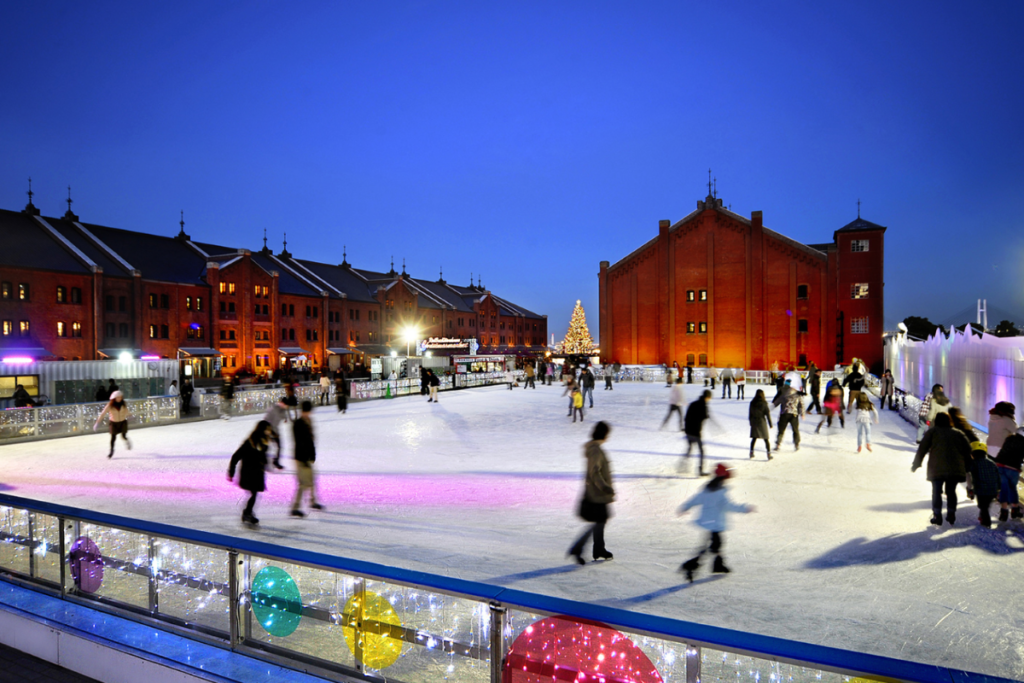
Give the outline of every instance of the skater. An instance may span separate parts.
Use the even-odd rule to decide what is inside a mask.
[[[605,549],[604,530],[609,516],[608,505],[615,501],[615,496],[610,465],[602,446],[610,434],[610,425],[600,420],[592,431],[591,439],[584,447],[584,456],[587,462],[583,495],[579,507],[578,514],[583,520],[592,524],[577,540],[568,551],[568,556],[574,558],[578,564],[584,565],[585,561],[582,556],[586,542],[593,536],[593,560],[613,560],[613,554]]]
[[[269,426],[268,439],[268,456],[269,454],[269,442],[276,444],[276,454],[273,460],[273,464],[276,469],[281,470],[285,468],[280,461],[282,454],[282,450],[280,438],[281,424],[286,423],[290,421],[290,414],[288,408],[284,400],[280,400],[272,405],[266,412],[263,417],[263,421],[267,422]]]
[[[942,526],[942,493],[945,492],[947,503],[947,512],[946,519],[951,525],[955,523],[957,503],[956,485],[966,479],[965,461],[970,457],[971,448],[967,438],[962,432],[953,428],[951,419],[948,413],[944,412],[937,415],[933,426],[925,434],[917,450],[911,471],[915,472],[921,465],[925,456],[928,455],[927,479],[932,483],[932,505],[933,513],[930,523],[938,526]]]
[[[849,387],[849,403],[847,409],[847,413],[852,413],[854,407],[857,403],[857,400],[862,393],[865,382],[864,376],[860,371],[860,366],[858,362],[851,367],[851,371],[843,382],[843,385]]]
[[[221,419],[229,420],[233,414],[234,387],[231,376],[227,376],[224,380],[221,390],[220,415]]]
[[[535,377],[536,373],[533,364],[527,363],[525,369],[525,376],[524,389],[531,388],[536,389],[535,381]]]
[[[1018,484],[1024,460],[1024,430],[1019,430],[1017,433],[1006,438],[1003,445],[994,461],[1000,475],[1000,488],[999,499],[1000,507],[999,522],[1006,522],[1009,518],[1018,519],[1024,518],[1024,512],[1019,501]]]
[[[436,373],[431,369],[429,381],[430,389],[430,398],[428,402],[438,403],[438,393],[440,384],[440,380]]]
[[[605,384],[604,390],[613,390],[613,371],[610,365],[606,363],[602,368]]]
[[[879,424],[879,417],[873,406],[867,393],[863,391],[858,398],[856,409],[855,421],[857,426],[857,452],[861,453],[862,447],[866,447],[869,452],[872,451],[871,444],[871,423]]]
[[[778,422],[778,432],[775,449],[777,452],[780,448],[787,425],[791,426],[793,435],[794,450],[799,451],[800,443],[799,422],[804,416],[804,409],[801,396],[797,390],[788,385],[783,385],[773,400],[773,406],[780,406],[780,411]]]
[[[512,370],[506,369],[504,377],[505,381],[507,384],[510,391],[513,389],[514,379],[514,374]]]
[[[421,396],[429,394],[429,379],[430,369],[422,368],[420,375],[420,392]]]
[[[572,413],[573,421],[575,424],[577,412],[579,415],[580,421],[582,422],[584,418],[584,406],[583,395],[579,388],[574,388],[571,395],[572,405]]]
[[[563,398],[568,395],[569,397],[568,412],[567,416],[572,416],[574,405],[573,393],[577,388],[575,381],[570,377],[565,378],[565,389],[563,392]]]
[[[290,421],[298,418],[298,399],[295,393],[295,384],[290,380],[285,383],[285,396],[281,401],[285,406],[287,417]]]
[[[929,414],[933,397],[937,392],[942,393],[944,389],[941,384],[936,384],[932,386],[932,391],[922,399],[918,417],[918,428],[917,432],[916,443],[920,444],[924,434],[929,426]]]
[[[978,524],[985,528],[991,528],[992,523],[991,512],[991,504],[996,500],[1001,488],[1001,478],[1000,469],[987,455],[984,451],[973,449],[974,444],[972,444],[972,461],[970,465],[970,471],[979,512]]]
[[[189,379],[185,379],[183,384],[182,384],[180,396],[181,400],[182,410],[185,415],[190,415],[192,398],[194,391],[194,387]]]
[[[320,401],[320,405],[323,406],[327,405],[329,401],[329,395],[331,387],[330,378],[326,372],[319,377]]]
[[[725,565],[722,553],[723,535],[728,528],[727,513],[731,512],[742,513],[751,513],[757,511],[753,506],[734,503],[728,498],[725,482],[732,476],[732,471],[720,462],[715,468],[715,477],[699,492],[680,506],[677,513],[681,516],[695,506],[701,506],[700,516],[695,523],[709,532],[708,542],[694,557],[681,565],[680,571],[684,572],[688,581],[693,582],[695,573],[699,567],[701,558],[707,551],[716,556],[712,568],[712,573],[729,573],[730,569]]]
[[[728,392],[728,398],[732,399],[732,392],[733,372],[731,366],[727,366],[722,372],[720,376],[722,387],[722,399],[726,398]]]
[[[934,392],[932,396],[928,413],[926,417],[926,424],[930,426],[934,426],[934,422],[937,415],[941,413],[948,413],[951,406],[950,402],[942,390]]]
[[[807,410],[808,413],[815,409],[818,415],[822,415],[822,406],[819,399],[821,389],[820,385],[821,377],[821,370],[815,367],[811,369],[809,386],[810,388],[811,402]]]
[[[95,432],[104,415],[109,413],[110,450],[108,454],[108,459],[113,457],[117,435],[120,434],[128,450],[132,449],[131,443],[127,436],[128,430],[128,419],[131,414],[120,390],[115,390],[111,395],[108,402],[94,424]]]
[[[585,400],[589,399],[589,408],[593,409],[593,392],[595,385],[595,377],[590,367],[587,366],[582,369],[580,376],[581,391]]]
[[[663,429],[669,421],[673,413],[677,413],[678,417],[680,431],[683,431],[683,415],[681,407],[684,403],[685,397],[682,381],[682,377],[677,377],[670,391],[669,400],[669,410],[659,429]]]
[[[267,462],[266,455],[270,438],[269,434],[270,426],[265,420],[261,420],[256,426],[252,433],[233,455],[230,462],[227,474],[228,481],[233,481],[236,467],[241,462],[238,486],[251,493],[250,497],[242,514],[242,522],[251,527],[256,527],[260,521],[254,515],[254,507],[258,493],[265,490],[265,470]]]
[[[315,510],[324,510],[323,506],[317,501],[313,465],[316,456],[313,430],[311,420],[312,405],[310,401],[303,401],[301,408],[301,415],[293,424],[294,450],[297,472],[297,488],[295,497],[292,504],[291,515],[295,517],[303,517],[306,515],[300,510],[304,492],[309,491],[310,507]]]
[[[704,390],[701,397],[691,403],[688,407],[684,421],[684,429],[687,440],[687,449],[680,463],[681,470],[685,468],[690,456],[692,448],[696,443],[700,456],[698,471],[698,476],[706,476],[704,469],[704,451],[701,433],[704,420],[709,419],[708,404],[712,397],[712,390]]]
[[[749,457],[753,460],[756,441],[761,438],[765,443],[767,459],[771,461],[772,457],[769,439],[772,426],[771,413],[763,390],[758,389],[750,404],[748,417],[750,428],[750,448]]]
[[[953,427],[964,433],[971,445],[971,456],[965,461],[966,473],[966,483],[967,497],[973,500],[975,497],[975,489],[973,479],[975,451],[982,451],[987,457],[987,448],[984,442],[979,441],[976,433],[968,420],[958,408],[952,407],[949,411],[951,422]]]
[[[338,412],[345,414],[347,411],[347,391],[344,371],[339,369],[336,373],[334,378],[335,388],[335,396],[337,404]]]
[[[1018,427],[1015,421],[1015,404],[1008,402],[1000,401],[989,412],[988,437],[986,442],[988,453],[991,457],[997,456],[1006,438],[1015,433]]]
[[[880,379],[880,385],[879,389],[880,397],[880,401],[879,410],[883,409],[887,400],[889,404],[889,408],[893,410],[895,384],[894,379],[889,369],[886,369]]]
[[[735,372],[734,379],[737,395],[737,400],[744,400],[745,376],[745,372],[743,369],[739,369]]]
[[[546,381],[548,386],[552,386],[552,384],[555,372],[555,363],[548,363],[545,371]]]
[[[716,381],[719,377],[718,370],[714,366],[710,366],[708,373],[708,377],[710,381],[710,388],[713,392],[716,385]]]

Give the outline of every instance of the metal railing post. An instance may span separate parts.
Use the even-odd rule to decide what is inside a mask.
[[[701,660],[702,654],[700,646],[687,646],[686,651],[686,679],[687,683],[699,683],[701,676]]]
[[[65,528],[66,522],[65,518],[58,516],[58,541],[60,557],[59,568],[60,592],[62,599],[66,594],[66,572],[68,563],[66,542],[65,537]]]
[[[30,542],[29,547],[29,576],[34,579],[37,575],[36,566],[36,547],[34,531],[35,530],[34,519],[36,514],[31,511],[27,510],[28,520],[28,537]]]
[[[504,636],[507,614],[507,609],[497,603],[492,602],[489,606],[490,610],[490,636],[489,641],[490,649],[490,683],[502,683],[503,669],[505,653]]]
[[[148,580],[149,603],[149,610],[151,614],[156,614],[159,610],[158,583],[158,570],[156,543],[153,537],[149,535],[148,540],[149,582]]]
[[[233,650],[240,642],[239,613],[241,609],[238,574],[238,568],[241,563],[237,551],[228,551],[228,581],[229,603],[229,632],[230,644]]]

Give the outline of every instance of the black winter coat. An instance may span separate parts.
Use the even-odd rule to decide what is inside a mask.
[[[232,456],[229,467],[228,476],[233,480],[237,464],[241,463],[241,469],[239,477],[239,488],[252,492],[261,492],[265,490],[265,470],[267,463],[267,445],[256,446],[248,438]]]
[[[850,391],[862,391],[865,383],[865,378],[860,372],[852,372],[845,380],[843,383],[844,386],[849,386]]]
[[[708,411],[705,399],[701,397],[691,403],[686,412],[684,420],[684,430],[687,435],[694,436],[700,436],[703,422],[708,418]]]
[[[770,439],[770,434],[769,430],[772,426],[771,414],[771,410],[766,400],[758,401],[756,399],[751,401],[749,409],[750,439],[765,439],[766,441]]]
[[[970,460],[971,452],[970,443],[964,433],[951,427],[933,427],[926,432],[918,448],[913,464],[914,469],[920,467],[926,454],[928,455],[927,476],[928,481],[946,480],[950,479],[960,482],[966,481],[966,463]]]
[[[293,432],[295,453],[294,456],[296,461],[307,463],[311,463],[315,461],[316,454],[312,426],[303,418],[299,418],[293,422]]]
[[[994,460],[999,465],[1020,471],[1024,462],[1024,437],[1019,432],[1006,438],[998,454]]]

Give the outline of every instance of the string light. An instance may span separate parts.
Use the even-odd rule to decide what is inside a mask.
[[[589,332],[585,317],[585,313],[580,300],[577,300],[570,321],[568,330],[561,346],[562,353],[571,354],[588,354],[593,351],[595,344]]]

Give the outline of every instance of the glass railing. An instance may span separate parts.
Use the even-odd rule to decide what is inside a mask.
[[[97,418],[106,406],[106,402],[98,402],[0,410],[0,440],[22,440],[45,439],[91,432]],[[170,396],[125,400],[130,410],[132,425],[162,423],[172,423],[178,419],[179,398]]]
[[[963,672],[680,621],[273,545],[266,543],[108,515],[0,494],[0,578],[25,584],[75,602],[311,673],[353,675],[402,683],[539,683],[543,681],[616,681],[642,683],[715,681],[844,682],[856,678],[933,682],[968,679]]]

